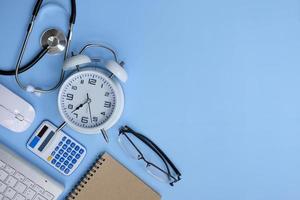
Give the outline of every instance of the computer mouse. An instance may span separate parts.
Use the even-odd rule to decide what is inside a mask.
[[[11,91],[2,85],[0,83],[0,125],[14,132],[20,133],[26,131],[30,126],[34,120],[35,116],[35,111],[33,107],[23,99],[15,94]]]

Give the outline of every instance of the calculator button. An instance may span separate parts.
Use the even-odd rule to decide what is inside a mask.
[[[66,148],[67,150],[67,145],[65,143],[62,148],[65,150]]]
[[[70,170],[67,168],[64,172],[67,174],[69,174]]]
[[[56,168],[57,166],[59,168],[61,165],[60,161],[59,163],[58,161],[56,164]]]
[[[73,141],[70,146],[73,148],[75,147],[75,143]]]
[[[69,155],[65,152],[64,154],[63,154],[64,159],[65,158]]]
[[[68,156],[67,160],[71,161],[73,157],[72,156]]]
[[[81,155],[80,154],[76,154],[75,158],[78,159],[79,159]]]
[[[66,140],[66,136],[65,135],[62,139],[62,141],[65,141]]]
[[[69,161],[65,160],[64,165],[68,165],[69,163]]]
[[[75,149],[77,152],[80,148],[78,145],[76,145]]]
[[[82,154],[84,153],[84,149],[80,149],[79,153]]]
[[[70,144],[71,142],[71,140],[69,139],[67,139],[66,144]]]
[[[73,159],[72,162],[74,164],[78,161],[75,159]]]
[[[77,153],[74,151],[72,151],[71,154],[73,156]]]
[[[55,156],[56,152],[54,150],[51,154],[51,156]]]
[[[64,171],[65,170],[65,166],[63,164],[60,168],[60,170]]]
[[[57,153],[55,156],[56,159],[59,159],[60,157],[59,153],[58,155]]]
[[[59,154],[63,154],[65,152],[63,150],[59,150]]]
[[[68,167],[70,169],[74,168],[73,167],[73,164],[69,164]]]
[[[61,163],[64,162],[64,158],[61,157],[59,160]]]
[[[62,146],[63,144],[63,142],[59,142],[58,146]]]
[[[54,159],[50,162],[53,164],[54,164],[58,161],[55,159]]]
[[[70,148],[68,148],[67,151],[69,153],[73,150]]]
[[[59,149],[58,145],[55,149],[55,151],[58,151]]]

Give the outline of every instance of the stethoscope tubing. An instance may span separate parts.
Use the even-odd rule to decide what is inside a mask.
[[[16,68],[14,71],[6,71],[6,74],[11,74],[11,72],[14,72],[16,82],[23,90],[27,90],[28,92],[28,86],[23,85],[20,80],[19,78],[19,74],[31,68],[32,67],[48,52],[49,48],[44,48],[29,64],[22,67],[21,68],[21,64],[25,50],[26,50],[27,44],[34,26],[35,20],[38,14],[42,4],[43,0],[38,0],[34,8],[31,20],[28,26],[24,41],[23,42],[17,61]],[[64,59],[66,59],[68,54],[70,43],[72,38],[73,28],[75,23],[76,17],[76,2],[75,0],[71,0],[71,14],[70,18],[69,29],[67,39],[67,43],[64,55]],[[38,88],[34,88],[32,89],[35,90],[30,92],[44,93],[52,91],[57,89],[60,87],[64,80],[65,73],[63,69],[63,67],[61,70],[60,77],[59,81],[52,87],[44,89]],[[0,73],[3,72],[3,69]]]

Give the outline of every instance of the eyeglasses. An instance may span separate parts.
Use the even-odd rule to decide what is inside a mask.
[[[145,167],[148,173],[157,179],[164,182],[168,183],[172,186],[181,179],[181,174],[179,171],[171,161],[159,147],[147,137],[141,134],[136,132],[128,126],[124,126],[120,128],[118,141],[122,149],[131,157],[135,159],[145,161]],[[143,148],[143,152],[140,150]],[[145,149],[148,148],[148,151]],[[150,152],[149,150],[150,147]]]

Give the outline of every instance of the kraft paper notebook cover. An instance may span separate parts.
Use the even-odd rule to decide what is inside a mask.
[[[106,153],[99,158],[82,180],[74,189],[67,199],[71,200],[75,199],[76,200],[160,200],[160,195],[154,191],[137,177],[129,171],[107,153]]]

